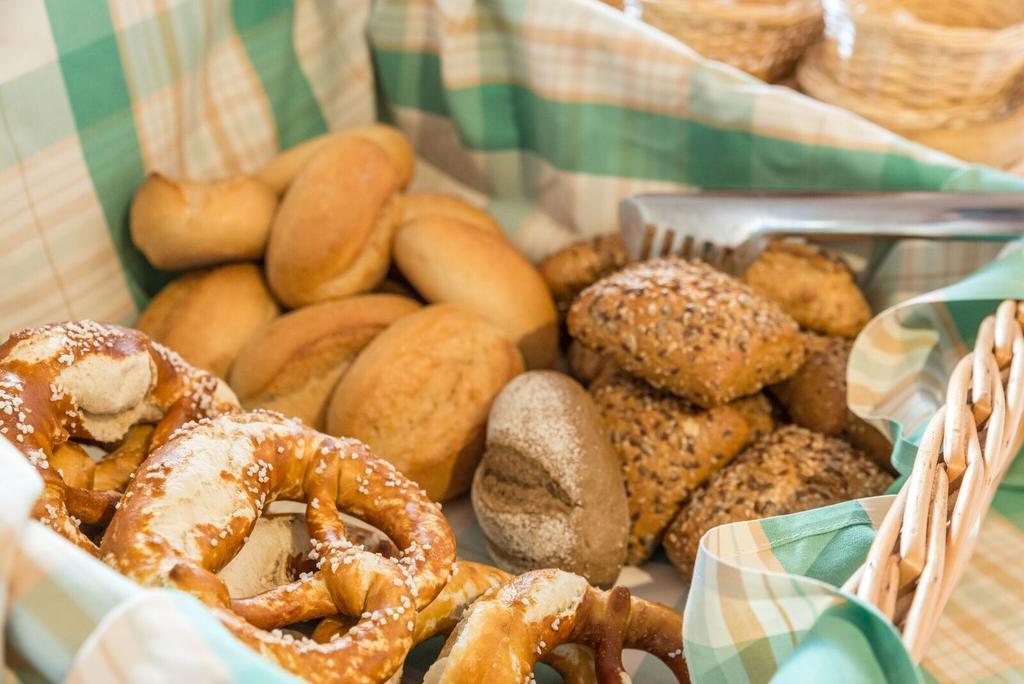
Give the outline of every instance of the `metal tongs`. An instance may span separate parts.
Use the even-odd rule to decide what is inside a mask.
[[[691,194],[661,194],[641,195],[625,199],[620,206],[620,226],[628,254],[638,260],[672,255],[700,259],[731,274],[741,275],[772,239],[800,237],[815,242],[837,240],[846,243],[863,239],[906,239],[984,241],[1007,241],[1024,238],[1024,193],[895,192],[806,194],[800,193],[698,192]]]

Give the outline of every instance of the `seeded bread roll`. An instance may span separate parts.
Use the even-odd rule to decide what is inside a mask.
[[[691,576],[701,537],[712,528],[724,524],[798,512],[863,497],[882,494],[892,481],[870,458],[843,441],[793,425],[783,427],[756,442],[725,468],[712,477],[702,491],[694,495],[672,523],[665,536],[664,545],[670,559],[686,577]]]
[[[772,429],[771,407],[766,397],[760,394],[709,410],[699,409],[668,393],[654,389],[644,382],[620,372],[604,377],[591,390],[620,461],[625,481],[630,519],[629,541],[626,562],[632,566],[646,561],[656,549],[666,528],[694,491],[718,470],[725,466],[752,441]]]
[[[267,278],[277,298],[292,308],[370,290],[383,278],[388,268],[391,239],[401,218],[402,208],[398,193],[410,179],[412,154],[407,142],[395,129],[375,125],[328,138],[301,167],[287,189],[271,228],[266,257]]]
[[[417,302],[401,296],[378,294],[355,296],[302,308],[280,317],[253,336],[238,355],[230,375],[230,383],[245,409],[266,408],[297,418],[318,429],[323,429],[326,403],[337,382],[365,346],[390,324],[419,308]]]
[[[870,307],[855,283],[850,269],[838,256],[812,245],[782,241],[772,242],[750,266],[742,279],[762,296],[775,302],[804,328],[828,335],[855,337],[871,318]]]
[[[182,270],[232,261],[257,260],[263,256],[278,199],[272,190],[257,178],[245,176],[224,180],[205,182],[172,179],[159,173],[151,173],[137,190],[130,208],[130,229],[132,240],[153,266],[165,270]]]
[[[529,369],[551,368],[557,352],[558,332],[555,308],[549,291],[535,268],[505,239],[463,222],[440,216],[425,216],[402,224],[395,236],[393,249],[395,261],[402,273],[428,301],[455,303],[491,321],[503,329],[519,348]]]
[[[190,363],[225,378],[241,348],[257,331],[277,317],[279,309],[269,291],[259,268],[251,263],[226,265],[214,269],[189,273],[171,282],[156,295],[133,326],[177,352]]]
[[[434,500],[446,500],[467,491],[484,446],[484,430],[491,402],[504,385],[523,370],[522,356],[501,329],[484,319],[455,305],[431,305],[403,317],[377,336],[361,353],[336,386],[329,403],[326,424],[328,433],[356,438],[368,444],[375,454],[391,462],[404,474],[417,482]]]
[[[584,576],[590,583],[606,587],[614,583],[625,559],[628,519],[626,497],[618,461],[609,443],[595,404],[585,390],[568,376],[551,371],[530,371],[512,380],[496,398],[488,418],[486,450],[473,482],[472,503],[493,559],[499,567],[516,574],[539,568],[556,568]]]
[[[794,423],[823,434],[842,437],[869,455],[885,469],[890,469],[891,444],[881,433],[850,411],[847,405],[847,389],[846,372],[853,341],[845,338],[823,336],[812,333],[804,333],[806,358],[798,372],[785,381],[772,386],[770,390],[785,408]]]
[[[620,367],[658,387],[705,408],[722,405],[793,375],[803,361],[803,345],[796,322],[774,304],[759,297],[749,287],[699,261],[663,259],[637,263],[603,279],[583,291],[571,308],[568,321],[570,334],[598,353],[608,354]]]
[[[564,319],[573,301],[581,291],[601,278],[611,274],[627,265],[629,261],[622,238],[617,233],[574,243],[545,258],[537,267],[552,292],[560,317]]]

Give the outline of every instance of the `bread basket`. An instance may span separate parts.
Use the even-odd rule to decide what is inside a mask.
[[[1021,87],[1021,74],[1024,67],[1024,2],[1002,0],[823,0],[825,26],[824,41],[809,59],[839,87],[868,101],[879,101],[910,110],[949,112],[973,111],[976,118],[994,119],[1013,108]]]
[[[638,0],[643,20],[685,43],[703,56],[727,63],[766,81],[774,81],[786,76],[807,47],[820,35],[822,24],[820,0],[741,0],[730,2],[711,0]]]
[[[913,662],[921,662],[944,608],[970,558],[983,519],[1003,475],[1024,441],[1024,302],[1006,300],[980,325],[974,349],[958,363],[948,383],[945,402],[926,427],[912,470],[880,526],[865,561],[843,587],[874,605],[899,628]]]

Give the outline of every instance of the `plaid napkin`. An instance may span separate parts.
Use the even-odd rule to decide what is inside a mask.
[[[415,187],[455,191],[492,211],[524,253],[535,259],[576,238],[615,230],[617,201],[633,193],[697,188],[825,189],[1023,189],[1024,181],[911,144],[861,119],[704,59],[662,33],[592,0],[382,0],[235,2],[192,0],[48,0],[44,3],[0,2],[0,334],[52,320],[84,318],[127,323],[172,275],[151,269],[128,239],[127,212],[132,193],[150,169],[200,179],[254,171],[276,151],[322,132],[379,119],[396,123],[410,136],[419,156]],[[5,589],[5,678],[29,681],[271,681],[285,676],[240,647],[191,599],[176,593],[142,591],[26,519],[36,481],[19,456],[0,443],[0,583]],[[872,285],[874,302],[889,302],[957,280],[993,258],[988,247],[905,245],[890,254]],[[639,594],[681,606],[687,589],[662,559],[623,575]],[[485,559],[480,534],[465,503],[448,507],[464,556]],[[668,681],[660,665],[633,658],[629,665],[638,682]],[[968,672],[968,648],[947,649],[948,673]],[[730,634],[715,631],[714,649]],[[702,623],[692,607],[687,625]]]

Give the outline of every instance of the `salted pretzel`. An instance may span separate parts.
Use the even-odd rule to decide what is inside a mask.
[[[622,666],[621,655],[622,648],[635,648],[653,653],[669,666],[679,682],[689,682],[688,673],[682,654],[682,618],[678,613],[662,606],[631,597],[627,588],[619,587],[604,591],[593,588],[580,576],[556,570],[537,570],[519,576],[471,605],[447,640],[438,659],[425,675],[424,684],[455,684],[463,682],[487,682],[491,684],[520,684],[533,681],[533,665],[562,644],[575,643],[593,648],[597,682],[604,684],[619,684],[630,681]]]
[[[239,404],[230,389],[213,375],[189,366],[178,355],[148,339],[143,333],[118,326],[83,321],[49,325],[16,333],[0,346],[0,433],[19,449],[42,476],[45,486],[33,512],[36,518],[92,554],[97,553],[94,543],[80,530],[80,523],[101,524],[110,519],[121,495],[112,489],[95,490],[85,486],[96,474],[83,459],[88,457],[73,446],[62,449],[71,438],[107,444],[119,443],[137,423],[156,423],[149,444],[158,446],[179,426],[191,420],[236,410]],[[63,476],[61,464],[67,464],[69,481]]]
[[[186,426],[148,457],[132,480],[101,544],[101,558],[123,573],[147,586],[170,585],[197,595],[238,639],[289,671],[313,682],[383,682],[401,666],[413,640],[416,610],[432,602],[448,580],[455,549],[454,538],[440,509],[417,487],[355,440],[327,436],[279,414],[260,411],[223,416]],[[347,634],[324,645],[265,630],[238,612],[217,572],[236,555],[266,506],[276,500],[306,501],[306,520],[318,569],[307,577],[249,600],[245,605],[257,616],[272,613],[288,625],[309,611],[302,604],[311,596],[328,595],[331,613],[360,617]],[[353,545],[346,537],[339,508],[367,522],[386,534],[399,548],[399,559],[389,559]]]

